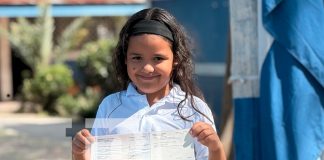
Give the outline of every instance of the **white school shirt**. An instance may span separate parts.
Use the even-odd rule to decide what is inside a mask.
[[[112,94],[104,98],[99,107],[97,113],[92,129],[91,134],[95,136],[113,134],[150,133],[148,132],[163,131],[169,131],[181,129],[190,129],[195,122],[201,121],[212,125],[216,131],[211,111],[205,102],[197,97],[194,97],[194,101],[197,108],[211,120],[209,120],[205,117],[194,110],[191,106],[189,98],[185,101],[185,104],[181,111],[184,116],[190,116],[188,121],[182,120],[178,113],[177,106],[180,101],[184,99],[185,93],[181,90],[180,85],[174,84],[168,95],[161,99],[150,107],[145,95],[138,93],[136,89],[131,82],[126,90]],[[197,160],[208,160],[208,148],[195,140],[194,143],[195,154]]]

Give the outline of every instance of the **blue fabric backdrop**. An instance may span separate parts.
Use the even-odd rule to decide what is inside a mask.
[[[263,0],[263,25],[275,40],[268,54],[261,70],[259,115],[260,115],[260,146],[261,159],[314,160],[318,158],[324,149],[324,7],[323,0]]]
[[[316,160],[324,150],[324,7],[323,0],[263,0],[263,24],[266,29],[274,39],[274,41],[268,53],[261,69],[260,88],[260,98],[235,99],[235,134],[234,132],[235,143],[236,159],[289,160]]]

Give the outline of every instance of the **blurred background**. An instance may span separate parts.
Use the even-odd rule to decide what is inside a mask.
[[[84,127],[85,118],[94,118],[98,105],[103,97],[115,91],[114,85],[115,81],[111,74],[111,54],[118,38],[118,33],[129,16],[138,11],[150,7],[161,7],[171,12],[184,27],[194,43],[195,61],[195,75],[196,81],[205,96],[207,102],[214,114],[217,129],[226,151],[228,159],[233,159],[232,139],[233,131],[233,115],[232,102],[234,97],[258,96],[258,83],[256,77],[258,73],[266,51],[271,41],[264,34],[260,27],[260,0],[232,0],[230,5],[228,0],[72,0],[0,0],[0,149],[0,160],[23,159],[31,160],[40,159],[71,159],[71,138],[80,129]],[[239,36],[233,38],[230,34],[230,30]],[[236,84],[234,91],[232,96],[232,84]],[[231,71],[231,65],[237,68]],[[237,55],[244,52],[244,56]],[[232,19],[230,23],[230,12]],[[265,43],[256,44],[261,41]],[[242,84],[246,86],[240,88]]]
[[[111,54],[117,40],[119,31],[130,15],[142,9],[149,7],[161,7],[171,12],[186,29],[194,42],[195,60],[196,69],[195,73],[197,83],[204,93],[207,102],[213,111],[219,132],[224,128],[229,111],[221,108],[230,108],[231,97],[225,79],[227,55],[229,46],[229,0],[206,0],[202,1],[190,0],[155,0],[151,1],[143,0],[55,0],[49,1],[43,0],[0,0],[0,23],[1,27],[0,42],[0,75],[1,79],[0,84],[0,148],[0,159],[71,159],[71,138],[79,129],[84,127],[84,118],[94,118],[98,104],[103,97],[115,91],[114,79],[111,75]]]
[[[0,160],[71,159],[71,141],[74,134],[82,128],[91,126],[85,124],[85,118],[94,118],[98,105],[104,96],[116,91],[114,78],[111,74],[111,54],[118,38],[118,34],[122,26],[133,13],[148,7],[161,7],[172,13],[185,28],[193,42],[195,69],[195,80],[205,96],[207,102],[213,112],[218,133],[225,149],[228,159],[314,159],[318,160],[321,152],[324,160],[324,125],[323,56],[321,56],[324,33],[321,29],[324,24],[323,0],[306,1],[302,0],[273,2],[273,0],[188,0],[0,0]],[[296,69],[289,70],[284,67]]]
[[[195,69],[196,80],[215,116],[216,126],[220,133],[222,127],[222,107],[224,103],[226,60],[228,50],[229,34],[229,2],[225,0],[184,1],[180,0],[155,0],[151,1],[141,0],[56,0],[49,1],[43,0],[0,0],[0,56],[0,74],[1,78],[0,85],[0,112],[1,116],[0,129],[0,145],[4,150],[0,152],[0,159],[71,159],[71,137],[80,129],[85,127],[84,122],[85,118],[94,118],[98,105],[103,97],[115,91],[114,78],[111,74],[111,54],[117,40],[119,31],[130,15],[142,9],[150,7],[161,7],[171,12],[186,29],[194,44],[196,71]]]

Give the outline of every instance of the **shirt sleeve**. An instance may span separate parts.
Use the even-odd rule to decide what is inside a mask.
[[[208,124],[212,125],[213,128],[217,133],[216,129],[213,116],[211,111],[207,104],[201,100],[199,99],[196,103],[198,109],[208,117],[206,117],[200,114],[197,114],[195,121],[195,122],[199,122],[199,121],[208,123]],[[208,160],[208,154],[209,156],[208,148],[196,140],[195,140],[194,144],[195,150],[196,160]]]
[[[100,104],[97,111],[96,117],[93,124],[91,131],[91,134],[94,136],[106,135],[108,133],[106,125],[108,125],[105,123],[106,119],[107,109],[110,99],[109,101],[109,97],[106,97]]]

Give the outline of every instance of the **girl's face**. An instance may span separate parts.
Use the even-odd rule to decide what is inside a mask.
[[[167,40],[160,36],[152,34],[143,34],[141,35],[131,36],[129,40],[126,61],[128,75],[131,80],[136,86],[138,91],[142,93],[147,94],[147,96],[153,95],[157,96],[161,98],[168,94],[170,89],[169,83],[173,66],[173,53],[171,48],[171,44]]]

